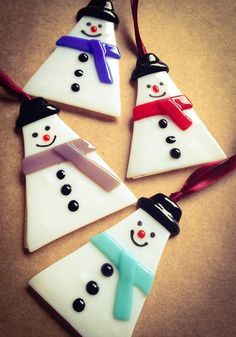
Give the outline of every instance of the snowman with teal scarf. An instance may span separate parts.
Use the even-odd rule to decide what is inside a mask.
[[[127,337],[131,336],[147,296],[151,291],[156,270],[168,238],[179,233],[179,222],[181,215],[181,209],[164,194],[157,194],[150,198],[140,198],[138,203],[139,207],[136,211],[110,229],[91,238],[90,242],[71,254],[47,268],[30,280],[29,285],[52,307],[83,337]]]

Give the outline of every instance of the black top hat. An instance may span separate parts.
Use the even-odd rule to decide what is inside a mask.
[[[87,6],[79,10],[77,14],[76,19],[78,21],[84,16],[89,16],[93,17],[98,18],[112,22],[115,24],[119,24],[119,19],[116,13],[115,13],[113,5],[111,1],[101,0],[91,0]]]
[[[168,72],[169,70],[168,66],[164,63],[160,61],[160,60],[155,54],[151,53],[147,53],[147,54],[140,55],[137,60],[136,67],[132,73],[131,78],[133,80],[137,80],[137,78],[153,73],[164,71]]]
[[[24,126],[31,123],[41,119],[60,112],[59,108],[51,104],[50,104],[44,99],[40,97],[38,97],[31,100],[29,100],[21,104],[20,108],[20,112],[16,122],[16,131],[17,131]]]
[[[138,200],[138,205],[149,214],[163,226],[171,233],[171,237],[177,235],[180,231],[178,223],[181,217],[182,213],[181,209],[172,201],[166,196],[163,194],[159,193],[149,198],[145,198],[143,197]]]

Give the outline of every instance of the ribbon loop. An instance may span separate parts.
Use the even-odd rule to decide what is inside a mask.
[[[147,53],[147,51],[145,47],[141,38],[140,31],[139,32],[138,17],[138,0],[130,0],[131,6],[132,14],[134,25],[135,37],[138,54],[139,55],[143,55]]]
[[[31,100],[31,96],[27,94],[24,90],[14,83],[14,82],[4,71],[0,69],[0,84],[6,92],[12,96],[16,97],[20,102],[23,102],[27,100]]]
[[[232,171],[236,169],[236,154],[232,156],[223,160],[207,164],[202,166],[193,172],[186,181],[183,186],[179,191],[172,193],[169,197],[172,201],[176,202],[188,195],[195,192],[199,191],[211,185],[219,180],[227,174]]]

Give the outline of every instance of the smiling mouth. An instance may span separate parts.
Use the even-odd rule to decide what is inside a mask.
[[[164,93],[160,95],[155,95],[157,96],[149,94],[150,97],[155,98],[164,97],[162,96],[166,95],[166,92],[164,92]]]
[[[83,30],[81,30],[81,33],[89,37],[98,37],[102,35],[101,33],[96,34],[94,35],[95,34],[91,35],[87,33]]]
[[[146,242],[142,244],[137,243],[134,239],[134,230],[131,230],[130,233],[130,237],[132,241],[135,245],[139,247],[143,247],[148,245],[148,242]]]
[[[51,145],[55,142],[56,138],[56,136],[55,134],[54,138],[50,144],[44,145],[36,144],[37,147],[47,147]]]

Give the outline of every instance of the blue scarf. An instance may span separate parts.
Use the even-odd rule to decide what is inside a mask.
[[[106,60],[106,57],[111,57],[116,59],[120,59],[120,54],[118,49],[116,46],[102,42],[98,40],[94,39],[89,40],[81,38],[70,36],[62,36],[58,41],[57,39],[56,45],[59,46],[67,47],[75,49],[93,54],[94,58],[95,65],[97,72],[99,78],[101,82],[108,84],[112,84],[113,80],[109,66]]]
[[[134,286],[138,288],[147,296],[151,291],[152,286],[154,278],[154,274],[146,268],[138,261],[126,250],[117,242],[106,233],[102,233],[91,238],[91,242],[112,262],[119,271],[120,274],[116,292],[114,308],[114,317],[119,320],[123,320],[126,321],[130,320],[132,310],[133,298],[133,288]]]

